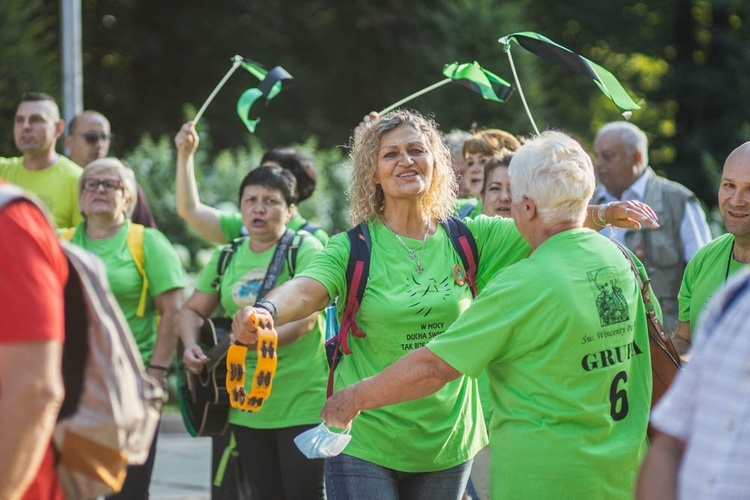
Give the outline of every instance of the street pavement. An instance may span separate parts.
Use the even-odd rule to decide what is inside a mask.
[[[179,413],[164,413],[162,419],[157,444],[157,448],[150,489],[150,499],[155,500],[210,500],[210,479],[211,438],[203,437],[191,437],[185,429]]]

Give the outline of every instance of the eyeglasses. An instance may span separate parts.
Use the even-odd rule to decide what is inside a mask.
[[[119,189],[123,189],[123,183],[119,180],[114,180],[108,179],[102,180],[90,178],[88,179],[84,179],[82,182],[83,189],[87,191],[96,191],[100,186],[104,188],[105,191],[113,191]]]
[[[88,144],[93,145],[97,144],[100,141],[109,142],[113,139],[113,134],[109,134],[93,132],[86,132],[78,135],[82,136]]]

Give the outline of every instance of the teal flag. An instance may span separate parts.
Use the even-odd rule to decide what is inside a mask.
[[[511,94],[513,89],[509,83],[493,73],[483,68],[476,62],[463,64],[455,63],[449,64],[444,67],[443,75],[460,84],[472,90],[481,94],[484,99],[503,103]]]
[[[237,112],[240,119],[251,133],[254,133],[260,118],[250,118],[250,110],[258,99],[265,97],[267,104],[280,93],[283,87],[289,85],[293,82],[292,76],[285,70],[282,67],[278,66],[269,71],[261,64],[248,59],[244,59],[241,64],[243,68],[260,81],[260,83],[257,87],[247,89],[240,97],[237,103]]]
[[[575,53],[569,49],[556,43],[540,34],[533,32],[518,32],[499,38],[505,52],[510,50],[511,41],[514,41],[527,50],[551,62],[581,75],[591,78],[601,91],[607,97],[625,114],[640,108],[613,74],[601,66]]]

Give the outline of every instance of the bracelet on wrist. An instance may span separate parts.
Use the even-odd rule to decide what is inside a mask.
[[[606,211],[612,202],[611,202],[600,205],[595,213],[596,215],[594,222],[603,228],[604,228],[610,225],[606,219]]]
[[[271,315],[273,319],[274,323],[278,320],[278,311],[276,306],[271,300],[262,299],[257,301],[254,305],[254,307],[262,308],[268,311]]]
[[[165,366],[150,364],[148,365],[148,369],[161,370],[161,371],[168,372],[169,370],[169,368]]]

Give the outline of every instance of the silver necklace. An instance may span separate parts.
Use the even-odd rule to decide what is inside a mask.
[[[415,272],[418,274],[422,274],[424,270],[421,262],[423,255],[425,242],[431,226],[431,224],[428,220],[428,224],[422,239],[421,246],[420,255],[418,259],[416,256],[416,251],[409,248],[398,233],[397,233],[390,227],[385,219],[381,218],[386,227],[391,231],[404,248],[408,251],[410,259],[415,260],[416,264]]]

